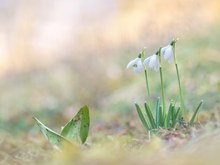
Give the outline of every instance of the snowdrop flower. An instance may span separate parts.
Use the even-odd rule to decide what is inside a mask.
[[[150,56],[144,60],[143,64],[147,66],[152,69],[154,69],[157,73],[159,70],[159,64],[158,55],[154,54],[155,55]]]
[[[174,59],[174,57],[173,46],[170,44],[166,46],[161,49],[161,54],[164,58],[166,60],[170,63],[172,63]]]
[[[142,72],[143,66],[142,62],[141,57],[137,57],[137,58],[131,61],[127,64],[127,69],[132,68],[133,68],[134,72],[138,73]]]

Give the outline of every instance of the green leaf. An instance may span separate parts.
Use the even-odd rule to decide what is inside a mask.
[[[172,112],[174,108],[172,100],[169,107],[167,118],[166,116],[166,123],[164,124],[166,124],[165,128],[169,128],[170,124],[170,121],[172,117]]]
[[[174,128],[178,120],[178,119],[181,109],[179,106],[176,113],[175,112],[175,107],[173,111],[174,112],[174,116],[172,124],[172,128]]]
[[[151,125],[151,128],[154,129],[156,128],[156,124],[151,111],[149,107],[146,102],[144,104],[145,110]]]
[[[69,145],[74,145],[71,142],[64,137],[60,135],[54,131],[47,127],[41,122],[36,118],[34,116],[33,119],[35,120],[41,131],[52,146],[60,148],[58,147],[62,147],[60,146],[66,144]]]
[[[159,126],[163,127],[164,123],[165,119],[164,121],[163,110],[163,109],[161,105],[160,104],[159,112],[160,110],[159,115]]]
[[[79,111],[63,128],[61,132],[61,135],[65,137],[69,140],[79,142],[80,140],[83,144],[85,142],[88,136],[89,128],[90,124],[89,109],[86,105],[79,110]]]
[[[189,123],[189,124],[191,127],[194,122],[196,116],[203,102],[203,101],[202,99],[195,111]]]
[[[160,114],[161,116],[160,109],[160,99],[158,96],[156,107],[156,128],[159,128],[160,124]]]
[[[136,103],[135,102],[135,106],[139,117],[144,127],[147,131],[151,129],[150,128],[147,123],[147,121],[146,121],[142,112],[138,104]]]
[[[176,121],[174,121],[175,117],[175,103],[174,103],[171,114],[171,119],[172,123],[171,127],[173,127],[173,123]]]
[[[176,121],[180,113],[181,109],[181,107],[178,107],[176,114],[175,112],[174,120]]]

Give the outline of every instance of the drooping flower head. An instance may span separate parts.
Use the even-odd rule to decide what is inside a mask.
[[[170,44],[162,48],[161,49],[161,54],[164,58],[166,60],[170,63],[174,62],[172,61],[175,60],[174,48],[176,43],[179,39],[177,38],[178,39],[173,39]]]
[[[170,44],[162,48],[161,49],[161,54],[164,58],[166,60],[170,63],[172,63],[174,59],[174,57],[173,46]]]
[[[133,68],[134,72],[138,73],[142,72],[143,68],[143,64],[142,61],[144,57],[146,48],[145,46],[142,51],[139,53],[138,57],[131,61],[127,64],[127,69],[132,68]]]
[[[133,68],[134,72],[138,73],[142,72],[143,66],[140,54],[138,57],[131,61],[127,64],[127,69],[132,68]]]
[[[155,54],[151,56],[150,56],[144,60],[143,65],[144,65],[150,68],[155,70],[157,73],[159,70],[159,61],[158,56],[159,55]]]

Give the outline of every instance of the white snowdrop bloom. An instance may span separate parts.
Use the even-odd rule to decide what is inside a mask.
[[[141,59],[141,57],[140,59],[139,57],[131,61],[127,64],[127,69],[132,68],[133,68],[134,72],[138,73],[142,72],[143,66]]]
[[[154,69],[157,73],[159,70],[159,60],[157,55],[155,54],[151,56],[150,56],[144,60],[143,64],[147,66],[152,69]]]
[[[173,46],[169,44],[169,45],[166,46],[161,49],[161,54],[164,58],[166,60],[170,63],[172,63],[174,58]]]

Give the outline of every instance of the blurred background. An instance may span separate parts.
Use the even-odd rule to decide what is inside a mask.
[[[34,126],[32,116],[36,116],[49,126],[58,127],[63,124],[82,106],[86,103],[91,109],[92,121],[98,123],[124,119],[129,121],[131,114],[136,116],[133,104],[134,100],[140,103],[146,100],[144,78],[142,74],[136,74],[126,68],[127,63],[136,57],[143,47],[147,47],[147,56],[154,54],[160,46],[165,46],[174,38],[180,38],[176,48],[186,105],[189,111],[195,108],[202,98],[205,102],[203,107],[204,111],[219,109],[220,91],[220,16],[220,0],[214,0],[96,0],[72,1],[46,0],[0,0],[0,19],[1,23],[0,30],[0,127],[5,130],[15,132],[26,132]],[[167,101],[176,98],[178,89],[175,73],[174,66],[163,63],[166,67],[164,71]],[[149,70],[151,92],[153,100],[160,95],[159,74]]]

